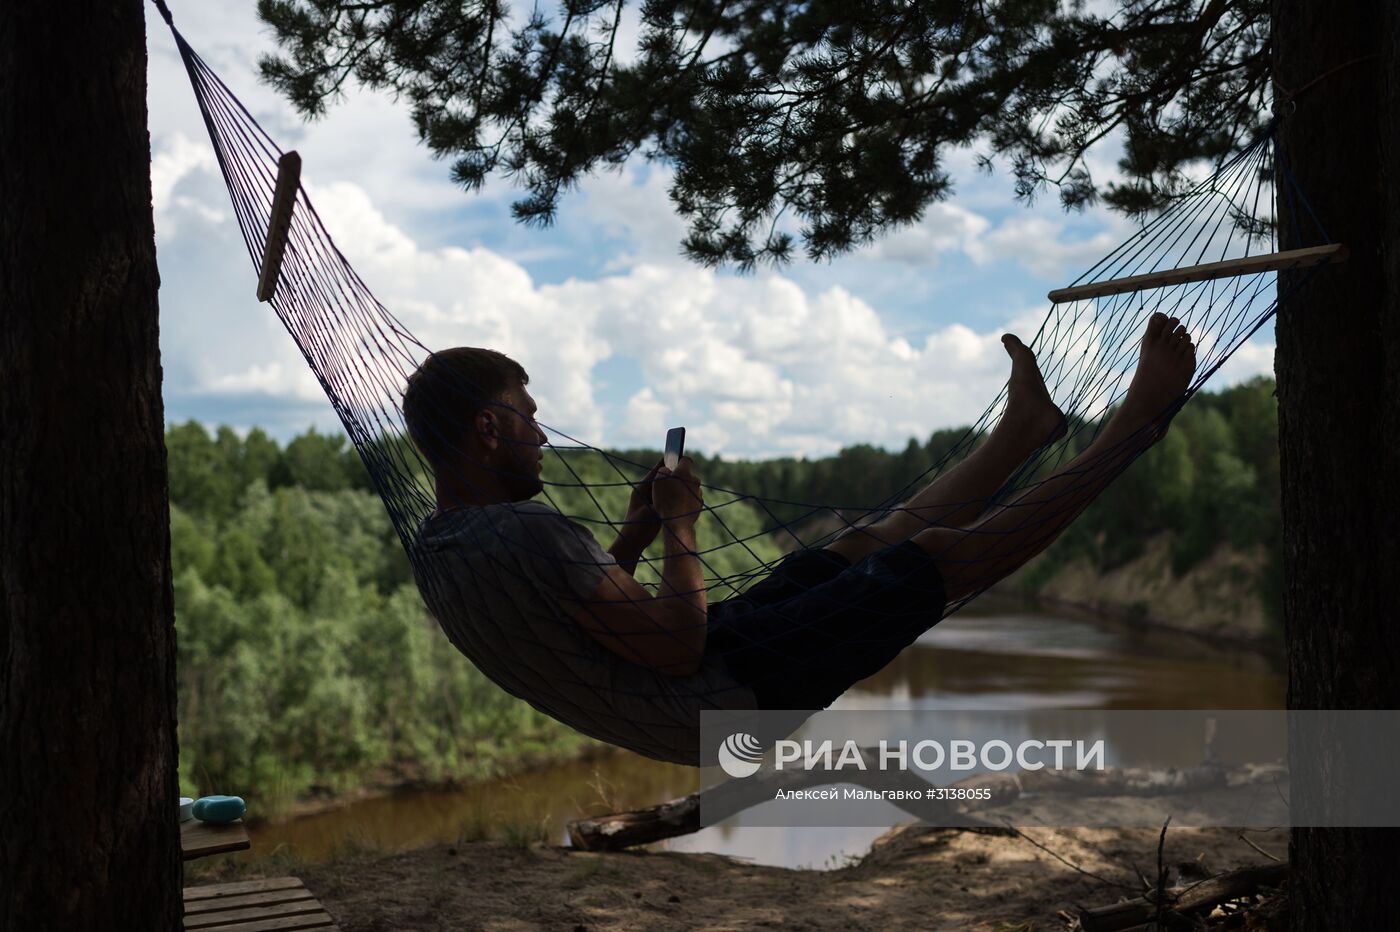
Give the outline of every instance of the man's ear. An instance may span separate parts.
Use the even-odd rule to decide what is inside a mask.
[[[488,406],[477,413],[472,422],[477,436],[486,448],[492,450],[496,449],[500,443],[500,424],[498,415]]]

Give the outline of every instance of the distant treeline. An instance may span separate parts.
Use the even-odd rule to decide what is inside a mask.
[[[497,689],[454,650],[425,613],[401,547],[359,458],[343,437],[309,432],[282,446],[256,428],[241,437],[226,426],[211,434],[194,421],[167,431],[179,658],[181,773],[186,793],[239,792],[264,813],[316,788],[343,792],[373,775],[436,778],[497,774],[529,759],[576,754],[588,742]],[[1175,570],[1184,572],[1220,545],[1266,547],[1269,567],[1259,582],[1269,605],[1276,605],[1279,498],[1275,400],[1272,380],[1260,379],[1217,393],[1200,395],[1180,414],[1169,433],[1076,522],[1037,569],[1037,579],[1080,556],[1105,570],[1134,558],[1155,535],[1169,533]],[[700,539],[712,576],[730,576],[778,558],[784,548],[771,531],[816,517],[807,502],[867,508],[891,500],[964,438],[966,430],[946,430],[897,452],[857,445],[828,458],[747,462],[695,455],[713,512],[702,521]],[[621,519],[633,471],[619,470],[596,454],[568,453],[550,463],[549,499],[593,528],[605,548],[612,540],[606,521]],[[656,461],[657,451],[621,451],[619,457],[642,464]],[[718,490],[739,490],[771,501],[765,506]]]

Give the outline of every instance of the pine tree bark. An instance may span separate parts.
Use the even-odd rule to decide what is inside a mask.
[[[177,807],[175,648],[169,564],[169,535],[146,96],[145,30],[142,0],[76,0],[70,3],[18,2],[0,4],[0,484],[0,930],[180,929],[181,863]]]
[[[1389,0],[1326,4],[1303,0],[1274,0],[1273,32],[1276,80],[1288,91],[1308,86],[1283,113],[1278,135],[1282,151],[1331,239],[1350,245],[1350,261],[1316,275],[1281,276],[1276,361],[1279,403],[1289,709],[1400,708],[1400,458],[1400,56],[1400,13]],[[1290,901],[1293,928],[1300,930],[1389,928],[1394,924],[1394,878],[1400,871],[1400,833],[1392,829],[1296,828],[1292,834],[1293,894]],[[1347,789],[1334,774],[1369,765],[1366,760],[1337,758],[1318,742],[1290,745],[1293,797],[1335,798]],[[1281,249],[1301,244],[1285,238]]]

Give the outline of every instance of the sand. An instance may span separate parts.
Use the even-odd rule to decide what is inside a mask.
[[[395,853],[359,852],[331,863],[290,867],[331,912],[345,932],[386,932],[390,930],[720,930],[780,927],[793,929],[1047,930],[1074,928],[1066,919],[1080,907],[1104,905],[1143,892],[1142,876],[1156,876],[1158,831],[1150,829],[1026,829],[1018,836],[984,834],[963,830],[912,826],[890,830],[860,861],[836,870],[798,870],[757,865],[726,856],[651,850],[594,854],[556,846],[479,841]],[[1271,862],[1229,829],[1172,829],[1167,834],[1164,862],[1176,877],[1180,868],[1213,872]],[[1251,832],[1249,839],[1273,856],[1286,857],[1287,832]]]

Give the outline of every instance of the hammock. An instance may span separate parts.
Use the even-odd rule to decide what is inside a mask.
[[[579,731],[659,759],[698,763],[696,709],[746,707],[754,686],[707,674],[674,678],[621,666],[567,617],[487,609],[476,599],[485,588],[508,592],[532,585],[530,541],[512,541],[519,558],[451,569],[424,547],[423,527],[436,508],[432,470],[404,427],[403,398],[408,379],[431,353],[373,295],[332,241],[299,181],[300,158],[281,150],[176,29],[163,0],[155,0],[183,58],[255,272],[259,298],[269,302],[317,378],[370,474],[414,569],[422,594],[447,636],[497,684]],[[1196,342],[1198,367],[1172,414],[1274,315],[1279,303],[1277,271],[1317,267],[1344,257],[1344,248],[1330,242],[1276,151],[1270,126],[1198,186],[1181,194],[1069,287],[1051,293],[1051,308],[1031,342],[1048,389],[1068,420],[1068,432],[1032,455],[979,510],[1034,486],[1092,440],[1126,391],[1145,324],[1155,310],[1180,318]],[[711,601],[742,595],[773,570],[770,530],[753,530],[755,513],[773,523],[803,551],[817,551],[842,531],[897,512],[912,491],[968,457],[1006,408],[1005,388],[949,451],[884,502],[808,504],[706,485],[699,552]],[[603,502],[633,487],[652,465],[591,446],[543,424],[551,439],[544,447],[549,467],[541,499],[575,522],[595,528],[617,527]],[[811,652],[798,659],[770,651],[774,676],[815,675],[831,657]],[[616,478],[585,484],[578,473],[590,456]],[[649,553],[638,564],[637,578],[653,585],[661,559]],[[1277,253],[1274,240],[1286,222],[1292,243],[1312,242],[1309,248]],[[991,577],[973,593],[939,605],[945,617],[996,580]],[[854,640],[825,647],[832,656],[864,648]],[[1113,469],[1123,470],[1143,448],[1124,449]],[[1045,521],[1045,501],[1025,521]],[[543,506],[522,502],[521,513]],[[809,622],[794,616],[795,631]]]

